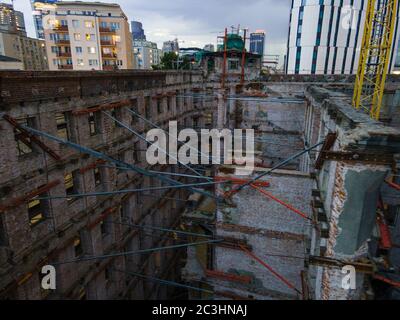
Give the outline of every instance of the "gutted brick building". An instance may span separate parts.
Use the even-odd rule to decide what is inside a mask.
[[[179,299],[186,298],[245,299],[348,299],[369,298],[376,281],[396,283],[399,261],[398,239],[400,234],[398,182],[398,161],[400,134],[398,127],[398,102],[400,83],[396,77],[389,80],[385,100],[386,123],[372,122],[368,116],[354,110],[349,104],[353,78],[316,76],[272,76],[240,85],[228,79],[223,90],[218,79],[206,79],[201,72],[119,72],[0,72],[1,110],[0,131],[0,299]],[[177,120],[179,128],[241,128],[254,130],[256,170],[244,177],[237,175],[240,165],[193,166],[189,169],[178,165],[149,165],[145,157],[148,144],[143,138],[147,131],[155,127],[167,129],[170,120]],[[357,269],[357,287],[351,290],[342,289],[341,268],[346,264]],[[198,170],[218,184],[200,187],[171,187],[169,178],[174,177],[175,183],[198,184],[191,170]],[[56,290],[42,290],[42,266],[53,265],[57,271]],[[238,192],[236,188],[250,182],[253,177],[258,179]],[[203,243],[189,248],[184,245],[194,241]],[[205,243],[204,238],[217,239],[217,243]],[[191,289],[183,290],[178,284],[190,285]],[[388,233],[392,244],[384,242]],[[392,294],[396,288],[393,284],[388,289]]]

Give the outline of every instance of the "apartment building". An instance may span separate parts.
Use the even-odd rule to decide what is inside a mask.
[[[152,65],[159,65],[161,61],[162,50],[158,49],[156,43],[144,40],[133,40],[133,49],[135,61],[135,65],[137,69],[152,69]]]
[[[57,3],[49,14],[43,17],[43,25],[50,70],[104,70],[133,69],[133,62],[132,42],[127,18],[118,4],[113,4],[94,2],[76,2],[73,1]]]
[[[26,36],[24,18],[22,13],[14,10],[13,6],[8,4],[0,3],[0,55],[7,57],[9,61],[14,60],[20,61],[23,65],[18,69],[27,70],[32,70],[39,71],[48,69],[48,64],[45,46],[45,42],[42,40],[31,38]]]

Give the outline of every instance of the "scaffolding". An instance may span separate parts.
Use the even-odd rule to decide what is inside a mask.
[[[379,120],[380,116],[386,79],[388,72],[391,52],[395,31],[398,4],[398,0],[369,0],[367,10],[364,31],[361,48],[358,70],[356,76],[354,92],[352,104],[354,108],[361,109],[369,114],[372,119]]]

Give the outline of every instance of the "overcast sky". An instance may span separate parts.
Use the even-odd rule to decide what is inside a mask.
[[[240,25],[254,31],[258,29],[266,30],[266,54],[285,54],[285,50],[287,38],[290,8],[290,0],[166,0],[98,0],[105,2],[119,3],[130,20],[137,20],[142,22],[148,40],[157,42],[160,48],[163,41],[170,40],[176,37],[183,41],[179,46],[184,47],[193,46],[202,47],[208,43],[216,43],[218,34],[228,27]],[[30,0],[15,0],[15,8],[24,12],[27,27],[29,36],[35,37]],[[9,0],[2,0],[6,2],[12,2]]]

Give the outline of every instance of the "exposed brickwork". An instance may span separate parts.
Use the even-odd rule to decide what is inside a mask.
[[[61,265],[57,267],[57,290],[50,293],[40,289],[39,273],[43,265],[75,259],[81,255],[95,256],[118,252],[134,251],[174,243],[169,237],[161,237],[160,233],[113,223],[139,224],[177,228],[184,202],[169,200],[164,197],[183,199],[189,194],[186,190],[155,191],[147,196],[137,193],[77,198],[70,201],[65,198],[41,201],[46,218],[33,226],[29,221],[28,200],[34,196],[32,192],[55,181],[61,182],[51,185],[42,196],[62,196],[66,194],[65,175],[73,173],[74,193],[88,193],[161,186],[160,181],[128,171],[119,171],[111,164],[96,160],[72,149],[44,139],[46,145],[63,157],[57,162],[35,145],[31,146],[34,152],[19,156],[13,128],[7,121],[0,120],[0,145],[2,152],[0,159],[0,169],[1,223],[4,232],[0,246],[0,297],[23,299],[67,298],[74,299],[110,299],[119,298],[142,299],[167,298],[168,291],[156,284],[131,276],[128,272],[136,272],[174,279],[178,273],[175,266],[178,256],[169,251],[145,255],[136,255]],[[58,73],[51,72],[31,73],[0,72],[2,111],[19,120],[31,118],[29,125],[56,136],[61,134],[63,128],[57,125],[56,116],[64,115],[69,140],[143,168],[150,168],[145,160],[146,143],[116,124],[97,109],[92,119],[88,112],[78,112],[88,108],[126,101],[125,105],[115,106],[113,115],[142,134],[150,127],[139,119],[134,119],[124,106],[131,107],[159,126],[166,127],[169,120],[177,120],[183,127],[197,117],[200,126],[204,125],[205,114],[212,113],[212,103],[178,98],[177,94],[196,87],[201,91],[204,86],[197,73],[134,72]],[[168,166],[154,166],[152,170],[165,171],[179,168]],[[157,99],[161,100],[161,114],[157,108]],[[89,126],[89,120],[94,119],[96,128]],[[182,177],[184,183],[192,181]],[[112,109],[102,109],[110,113]]]

